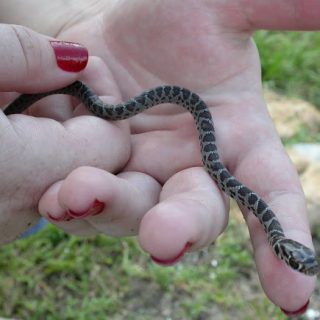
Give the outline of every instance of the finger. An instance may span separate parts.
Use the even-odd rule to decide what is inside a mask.
[[[320,9],[320,4],[316,1],[311,3],[307,3],[303,1],[295,3],[293,3],[289,0],[285,0],[280,3],[277,1],[269,1],[265,3],[260,3],[252,1],[246,9],[247,14],[244,16],[246,17],[245,21],[247,25],[246,28],[254,29],[281,30],[319,30],[319,18],[318,13]]]
[[[229,207],[226,198],[216,186],[207,173],[201,168],[191,168],[180,172],[175,175],[164,185],[160,198],[160,203],[149,211],[142,220],[139,233],[139,241],[142,248],[148,252],[158,262],[164,264],[170,264],[176,260],[186,248],[193,250],[199,249],[212,243],[225,228],[228,220],[228,211]]]
[[[136,235],[139,228],[139,224],[144,214],[153,206],[157,203],[160,191],[160,185],[152,178],[142,173],[130,172],[126,172],[116,176],[100,169],[89,167],[82,167],[73,171],[64,181],[54,185],[44,194],[39,204],[39,209],[42,215],[47,216],[51,221],[58,220],[62,221],[57,224],[68,232],[84,235],[84,226],[89,226],[88,231],[92,235],[92,230],[114,236],[121,236]]]
[[[244,181],[248,181],[253,190],[257,190],[271,207],[281,224],[287,237],[300,242],[313,249],[311,236],[306,215],[306,208],[305,199],[299,183],[298,177],[296,172],[283,150],[276,151],[276,148],[270,145],[260,150],[256,150],[259,154],[263,154],[267,156],[268,160],[259,160],[254,156],[250,156],[249,159],[243,159],[242,164],[238,170],[242,170],[251,166],[258,161],[263,169],[254,173],[258,181],[264,181],[264,188],[258,185],[250,179],[250,181],[242,174]],[[315,279],[298,273],[292,270],[275,256],[271,249],[266,236],[256,218],[251,214],[246,212],[249,229],[254,249],[257,266],[261,283],[270,300],[286,310],[293,311],[297,310],[307,302],[315,286]],[[274,150],[272,157],[268,157],[269,149]],[[295,288],[299,288],[299,290],[293,290]]]
[[[83,46],[71,43],[53,41],[49,38],[24,27],[13,25],[1,25],[0,30],[0,34],[2,41],[7,44],[0,48],[1,63],[0,68],[0,87],[2,91],[15,91],[27,93],[37,91],[41,92],[63,86],[75,80],[79,72],[85,68],[88,58],[88,52]]]
[[[41,215],[60,228],[72,234],[80,236],[90,236],[95,235],[98,233],[87,221],[78,219],[73,219],[68,213],[65,207],[61,206],[58,200],[58,194],[64,181],[62,180],[55,183],[44,193],[39,202],[38,206],[38,210]]]
[[[312,248],[312,241],[307,220],[305,201],[297,173],[287,156],[275,131],[272,123],[264,109],[251,101],[245,104],[241,113],[237,112],[238,106],[233,106],[233,111],[218,110],[219,116],[226,121],[220,121],[220,125],[217,129],[217,138],[221,145],[225,145],[228,138],[229,144],[233,142],[234,148],[220,148],[225,163],[239,180],[261,196],[271,206],[282,226],[287,236]],[[306,303],[313,290],[315,282],[314,278],[305,276],[293,271],[275,256],[272,251],[262,227],[256,218],[246,209],[242,207],[249,229],[255,252],[255,258],[260,279],[263,287],[270,300],[286,310],[297,310]],[[222,117],[224,112],[239,115],[236,117]],[[242,123],[241,128],[238,123]],[[251,109],[255,108],[254,113]]]
[[[50,119],[29,117],[24,115],[12,115],[7,118],[3,116],[0,122],[0,130],[3,134],[1,145],[2,164],[3,168],[2,183],[4,187],[3,192],[3,199],[1,203],[0,214],[1,221],[8,219],[6,223],[0,224],[1,238],[1,243],[11,241],[26,229],[27,225],[36,220],[35,208],[42,195],[49,186],[65,177],[73,170],[80,166],[89,165],[103,168],[109,172],[118,172],[128,160],[130,153],[130,142],[128,136],[116,126],[96,117],[86,116],[78,117],[67,121],[63,125]],[[8,195],[14,194],[14,201]],[[19,220],[19,224],[13,222],[17,219]],[[9,226],[10,230],[6,231]]]

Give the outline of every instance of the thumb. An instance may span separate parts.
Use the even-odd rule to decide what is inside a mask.
[[[15,25],[0,24],[0,37],[5,45],[0,46],[0,91],[5,91],[9,92],[14,91],[28,93],[45,91],[61,87],[76,80],[78,73],[85,68],[88,60],[88,52],[86,48],[81,45],[74,43],[54,40],[48,37],[21,26]]]

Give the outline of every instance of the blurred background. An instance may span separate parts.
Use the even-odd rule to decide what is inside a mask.
[[[171,267],[160,267],[151,262],[148,256],[139,249],[135,239],[115,239],[103,236],[86,239],[70,236],[50,225],[34,235],[0,248],[0,316],[17,319],[94,319],[98,320],[113,319],[163,319],[167,320],[186,319],[200,320],[205,319],[287,319],[284,315],[265,298],[257,277],[247,230],[241,215],[234,205],[229,226],[213,247],[204,252],[187,255],[181,264]],[[265,95],[269,110],[285,146],[298,169],[308,202],[308,209],[316,251],[320,254],[320,148],[320,32],[296,32],[286,33],[261,31],[254,36],[260,52]],[[307,313],[302,319],[320,320],[320,280]]]

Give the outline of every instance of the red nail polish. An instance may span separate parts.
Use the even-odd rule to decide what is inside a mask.
[[[88,60],[88,52],[86,48],[79,44],[70,42],[62,41],[49,41],[54,50],[56,56],[56,60],[58,65],[62,70],[70,72],[78,72],[82,70],[86,67]]]
[[[291,316],[299,316],[305,313],[307,309],[310,302],[310,300],[308,300],[306,304],[302,307],[296,311],[287,311],[281,308],[281,311],[286,315],[290,317]]]
[[[160,259],[153,256],[151,256],[152,261],[160,265],[164,266],[168,266],[173,265],[178,262],[179,262],[186,252],[192,245],[192,243],[188,242],[180,253],[175,257],[171,259],[165,260]]]
[[[81,212],[77,212],[70,210],[68,210],[68,213],[71,217],[76,218],[84,218],[90,216],[94,216],[99,214],[103,211],[105,207],[105,203],[100,201],[96,199],[92,204],[88,210]]]
[[[58,217],[56,217],[52,215],[49,213],[47,213],[48,218],[53,221],[58,222],[65,221],[69,221],[73,220],[73,217],[69,216],[67,212],[64,213],[64,214]]]

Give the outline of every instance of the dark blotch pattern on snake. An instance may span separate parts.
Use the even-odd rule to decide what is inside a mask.
[[[90,111],[97,116],[109,120],[117,120],[126,119],[156,105],[167,103],[177,104],[183,107],[191,113],[195,121],[198,130],[203,164],[208,172],[222,190],[238,202],[249,209],[259,220],[263,226],[274,253],[288,265],[293,269],[307,275],[315,275],[319,272],[320,268],[315,256],[314,252],[302,244],[287,238],[277,218],[273,212],[260,196],[241,183],[234,177],[228,171],[220,160],[215,141],[215,136],[213,122],[209,109],[199,96],[187,89],[176,86],[162,86],[148,90],[124,103],[115,105],[107,105],[87,86],[79,81],[77,81],[72,84],[61,89],[39,94],[24,94],[20,96],[7,107],[4,112],[7,115],[17,113],[21,113],[34,103],[44,97],[55,94],[67,94],[78,98],[86,107]]]

